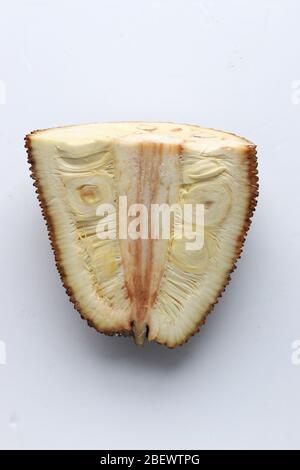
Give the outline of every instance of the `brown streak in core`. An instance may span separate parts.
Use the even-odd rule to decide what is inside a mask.
[[[154,283],[153,282],[153,270],[155,262],[154,253],[155,243],[160,242],[151,238],[151,204],[164,202],[169,204],[169,193],[166,201],[158,201],[158,193],[161,181],[161,176],[160,172],[164,154],[165,144],[143,142],[138,145],[138,162],[137,160],[138,171],[136,185],[135,203],[141,204],[145,204],[145,193],[149,187],[147,207],[148,211],[148,240],[137,239],[128,241],[128,250],[132,258],[130,262],[132,269],[132,274],[128,276],[125,283],[132,306],[132,318],[140,324],[145,323],[149,309],[153,306],[158,294],[161,280],[163,273],[163,269],[161,269]],[[181,145],[170,145],[167,149],[167,158],[173,158],[180,157],[182,150]],[[144,259],[143,255],[146,249],[146,255]]]
[[[148,309],[151,305],[149,295],[151,291],[151,282],[153,266],[153,241],[150,237],[146,242],[139,238],[138,240],[132,241],[133,247],[134,264],[136,268],[133,275],[133,285],[134,293],[132,292],[131,298],[134,304],[134,317],[142,323],[145,319]],[[143,188],[146,188],[150,180],[150,199],[148,208],[148,237],[149,235],[150,206],[156,194],[159,184],[159,171],[162,153],[160,145],[159,150],[159,166],[156,160],[157,148],[156,144],[140,143],[138,153],[138,163],[139,167],[137,184],[136,203],[141,204],[145,202],[143,199]],[[147,244],[147,262],[145,274],[143,271],[143,253],[142,246],[143,242]],[[157,297],[154,294],[154,299]]]
[[[133,256],[135,261],[135,265],[136,269],[134,269],[132,290],[133,290],[131,298],[135,305],[135,316],[137,319],[140,313],[141,303],[140,294],[142,291],[142,280],[141,276],[142,266],[142,241],[143,240],[139,239],[134,241],[130,240],[128,245],[133,245]],[[143,146],[144,145],[140,144],[138,154],[138,165],[139,167],[137,184],[136,203],[141,203],[142,197],[142,192],[141,175],[143,166],[142,163],[143,150]]]
[[[162,154],[163,146],[161,143],[159,146],[158,156],[154,145],[152,148],[152,152],[151,159],[148,158],[148,162],[150,162],[150,176],[151,180],[150,203],[148,209],[148,234],[149,238],[148,242],[147,261],[147,267],[145,280],[144,284],[146,291],[145,296],[147,299],[147,303],[145,302],[144,308],[151,308],[156,298],[159,284],[151,296],[151,283],[153,268],[153,252],[155,240],[151,239],[151,203],[156,201],[160,178],[159,171],[161,166],[162,160]],[[159,163],[155,162],[155,158],[159,158]],[[146,178],[146,171],[144,176]]]

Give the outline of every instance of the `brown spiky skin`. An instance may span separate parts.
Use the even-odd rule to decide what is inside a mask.
[[[232,272],[236,269],[236,263],[241,256],[247,233],[251,225],[252,219],[257,203],[257,199],[259,192],[257,164],[256,150],[256,146],[250,143],[247,147],[245,156],[248,163],[248,174],[249,196],[248,207],[243,228],[237,238],[236,243],[236,254],[232,261],[232,267],[228,271],[223,284],[218,293],[214,302],[210,305],[205,314],[195,329],[186,339],[174,346],[169,346],[168,344],[157,341],[158,344],[166,345],[169,349],[173,349],[184,344],[193,336],[200,331],[201,327],[205,324],[208,315],[213,309],[218,302],[230,281]],[[59,247],[56,241],[54,226],[47,206],[47,202],[45,198],[37,175],[35,161],[32,151],[31,142],[31,135],[41,130],[36,130],[25,136],[25,147],[27,151],[28,161],[30,168],[31,177],[34,181],[33,185],[35,186],[38,200],[45,220],[48,232],[48,236],[54,253],[55,263],[64,287],[71,301],[83,320],[86,320],[89,326],[94,328],[100,333],[110,336],[127,336],[132,334],[131,330],[118,331],[106,329],[100,329],[92,322],[85,318],[80,305],[76,300],[72,287],[68,283],[66,274],[61,261],[61,256]]]

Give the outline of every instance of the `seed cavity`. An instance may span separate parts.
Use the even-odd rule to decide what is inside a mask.
[[[144,131],[152,132],[158,129],[156,128],[158,127],[152,126],[142,125],[144,126],[137,126],[137,129]]]
[[[96,185],[83,185],[78,188],[78,190],[79,194],[83,202],[87,203],[88,204],[95,204],[95,203],[100,201],[101,197],[100,191]]]

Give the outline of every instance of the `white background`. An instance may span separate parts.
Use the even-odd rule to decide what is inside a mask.
[[[300,1],[289,0],[0,0],[0,125],[1,283],[0,340],[6,344],[6,365],[0,365],[0,448],[175,448],[300,448],[300,366],[292,363],[292,342],[300,338],[299,278],[300,270],[299,244],[300,164],[299,147],[300,91]],[[78,123],[115,120],[151,120],[196,123],[234,132],[250,139],[258,145],[260,180],[260,199],[242,259],[224,296],[200,333],[175,351],[151,344],[139,350],[129,339],[103,337],[85,324],[73,308],[62,287],[55,267],[45,227],[30,178],[23,143],[23,136],[33,129]]]

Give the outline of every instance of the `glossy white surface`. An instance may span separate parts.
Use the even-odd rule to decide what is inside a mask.
[[[300,232],[299,212],[300,34],[299,25],[300,5],[297,0],[225,0],[148,0],[100,0],[5,0],[0,4],[0,66],[1,240],[0,387],[0,447],[4,449],[28,448],[174,448],[299,448],[299,409],[300,365],[292,365],[292,342],[300,339],[299,294],[300,260],[299,250]],[[191,339],[188,344],[174,351],[152,344],[138,350],[129,339],[104,337],[88,327],[74,310],[61,286],[28,170],[23,143],[23,136],[33,129],[78,123],[115,120],[169,121],[194,123],[242,134],[257,144],[261,186],[259,203],[243,256],[224,296],[200,333]],[[300,356],[295,353],[293,359],[296,364]]]

